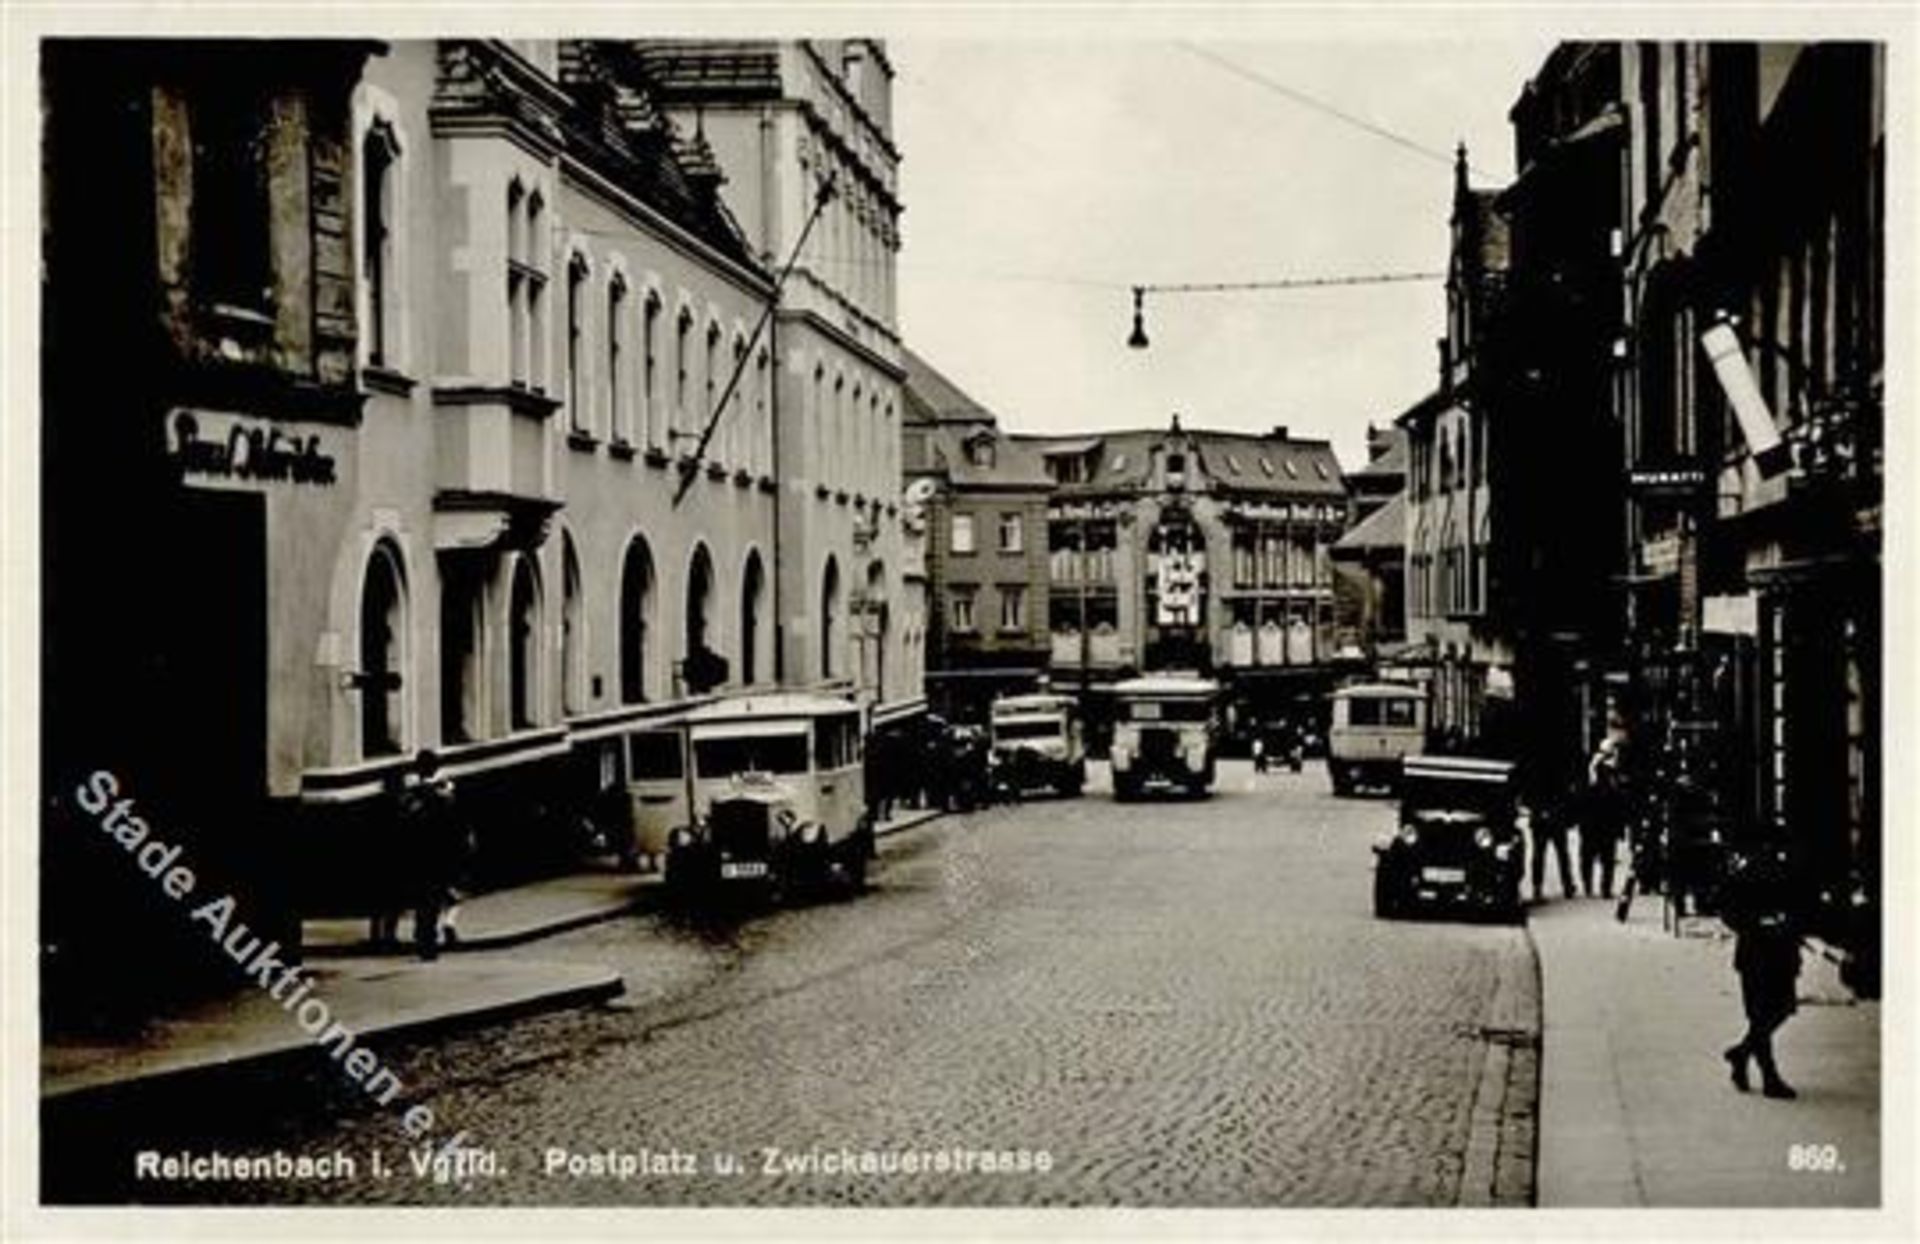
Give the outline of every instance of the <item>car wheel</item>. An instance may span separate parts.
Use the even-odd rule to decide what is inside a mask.
[[[685,899],[693,896],[706,886],[708,869],[704,853],[696,847],[687,847],[667,852],[664,870],[664,884],[669,893],[677,898]]]

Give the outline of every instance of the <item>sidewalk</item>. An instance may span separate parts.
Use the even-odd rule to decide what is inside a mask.
[[[428,964],[410,953],[411,917],[403,918],[399,950],[373,954],[367,918],[309,920],[302,926],[307,973],[315,982],[310,996],[324,999],[333,1017],[364,1038],[388,1038],[449,1025],[494,1022],[535,1011],[585,1005],[621,994],[625,986],[618,972],[596,966],[543,962],[504,950],[644,908],[658,892],[662,876],[602,870],[577,873],[471,897],[460,905],[458,951]],[[220,1071],[276,1059],[313,1055],[316,1045],[281,1004],[257,988],[248,987],[150,1022],[139,1034],[110,1042],[60,1037],[42,1044],[42,1099],[49,1101],[91,1091]],[[878,828],[880,838],[903,832],[943,815],[937,810],[905,809]]]
[[[380,958],[345,958],[308,964],[304,975],[314,983],[307,996],[323,1001],[331,1016],[364,1041],[420,1032],[447,1025],[498,1020],[542,1010],[584,1005],[621,994],[624,985],[617,971],[588,965],[534,962],[501,955],[473,955],[427,963]],[[137,1035],[104,1043],[63,1037],[42,1045],[41,1099],[49,1102],[92,1091],[219,1072],[275,1059],[323,1058],[318,1046],[287,1009],[265,991],[251,986],[149,1022]]]
[[[1543,983],[1543,1036],[1538,1201],[1543,1208],[1752,1206],[1869,1207],[1880,1203],[1880,1004],[1854,1001],[1830,962],[1807,953],[1799,983],[1800,1010],[1774,1037],[1781,1073],[1801,1093],[1798,1101],[1776,1101],[1734,1090],[1721,1054],[1745,1029],[1737,978],[1731,968],[1732,942],[1712,921],[1689,922],[1690,936],[1676,937],[1662,929],[1658,897],[1640,900],[1629,924],[1616,923],[1611,902],[1592,899],[1550,902],[1532,908],[1529,928],[1537,949]],[[1841,1169],[1824,1173],[1789,1169],[1790,1148],[1834,1145]]]

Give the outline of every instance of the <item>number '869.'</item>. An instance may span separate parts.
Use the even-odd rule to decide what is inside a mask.
[[[1845,1170],[1836,1144],[1790,1144],[1787,1154],[1787,1163],[1789,1171],[1814,1172],[1837,1172]]]

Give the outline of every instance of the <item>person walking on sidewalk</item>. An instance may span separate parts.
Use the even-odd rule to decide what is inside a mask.
[[[406,872],[413,894],[415,944],[421,959],[430,961],[438,957],[443,920],[452,906],[453,888],[463,874],[469,840],[457,814],[453,782],[440,776],[437,754],[425,748],[416,757],[414,784],[407,789],[401,799],[401,829]]]
[[[1729,868],[1723,918],[1736,934],[1734,966],[1741,983],[1742,1001],[1748,1027],[1742,1039],[1723,1053],[1736,1089],[1749,1091],[1748,1065],[1750,1060],[1760,1071],[1764,1096],[1788,1100],[1798,1095],[1780,1076],[1773,1056],[1772,1035],[1797,1010],[1796,985],[1800,967],[1800,942],[1789,891],[1791,873],[1786,850],[1769,845],[1748,856],[1735,855]]]
[[[1625,775],[1620,740],[1610,735],[1602,740],[1589,764],[1586,804],[1580,824],[1580,855],[1582,880],[1587,894],[1612,899],[1619,836],[1625,821],[1626,802]]]
[[[1530,844],[1530,867],[1532,892],[1535,902],[1543,901],[1543,885],[1546,877],[1549,849],[1553,853],[1563,896],[1570,899],[1580,896],[1580,887],[1572,866],[1568,841],[1566,808],[1564,800],[1548,798],[1529,810],[1528,821]]]

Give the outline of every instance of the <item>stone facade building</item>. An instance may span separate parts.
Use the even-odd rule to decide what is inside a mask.
[[[787,681],[855,688],[863,700],[898,710],[920,697],[925,626],[918,584],[909,584],[900,505],[903,357],[897,322],[896,258],[900,244],[899,154],[892,137],[892,67],[882,42],[868,39],[737,42],[647,40],[632,45],[658,100],[684,133],[699,136],[726,180],[725,199],[759,263],[775,271],[800,247],[777,311],[780,350],[772,400],[783,471],[775,567],[780,578],[779,667]],[[823,184],[832,190],[815,214]]]
[[[910,478],[927,480],[930,491],[928,561],[930,599],[939,605],[929,619],[929,699],[945,716],[974,717],[996,693],[1029,690],[1048,674],[1050,655],[1046,613],[1050,562],[1046,542],[1048,502],[1054,482],[1030,447],[1000,431],[996,417],[910,350],[906,356],[906,470]]]
[[[731,198],[712,136],[739,136],[725,121],[675,120],[656,72],[689,65],[619,40],[471,40],[374,43],[71,42],[47,53],[46,316],[48,791],[108,769],[158,822],[193,829],[190,847],[252,896],[251,922],[291,943],[297,915],[364,908],[380,882],[392,811],[383,792],[420,748],[436,749],[481,840],[480,881],[574,859],[583,817],[619,830],[627,775],[652,763],[646,727],[724,692],[797,684],[858,693],[880,713],[918,697],[919,588],[898,494],[898,368],[889,276],[850,286],[832,276],[856,252],[890,275],[892,246],[872,249],[851,223],[890,228],[894,212],[884,57],[785,44],[758,52],[811,85],[749,111],[774,114],[767,166],[791,167]],[[51,946],[146,942],[62,893],[49,907]],[[813,201],[806,163],[829,153],[843,164],[776,316],[777,255],[800,236]],[[146,633],[124,643],[125,600],[140,601]]]

